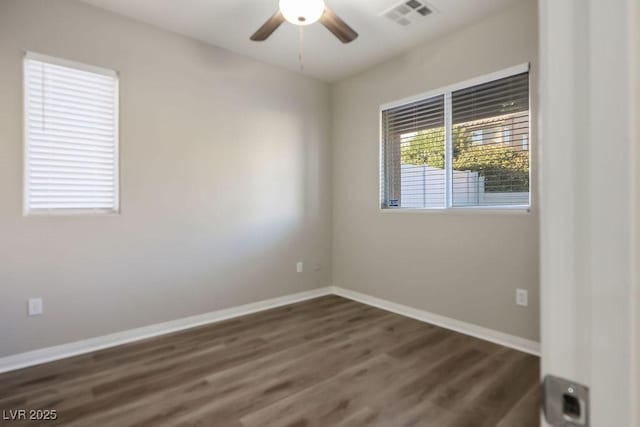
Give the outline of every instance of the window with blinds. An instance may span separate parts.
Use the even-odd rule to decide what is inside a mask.
[[[472,84],[459,84],[407,102],[399,102],[382,108],[381,169],[381,208],[386,209],[410,208],[425,209],[465,208],[472,207],[505,208],[528,208],[530,204],[529,107],[529,78],[528,65],[523,65],[477,80]]]
[[[453,147],[452,201],[454,206],[529,206],[529,154],[528,145],[523,145],[522,140],[528,140],[529,132],[529,80],[528,71],[482,84],[454,91],[451,95],[451,104]],[[467,135],[472,135],[470,144]]]
[[[385,142],[382,147],[385,170],[383,180],[386,206],[391,207],[420,208],[444,206],[446,197],[445,174],[445,108],[444,96],[441,95],[383,111],[383,138]]]
[[[25,108],[25,193],[24,198],[25,214],[67,213],[113,213],[119,210],[118,191],[118,75],[112,71],[28,52],[24,62]]]

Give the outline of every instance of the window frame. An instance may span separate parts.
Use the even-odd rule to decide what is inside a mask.
[[[23,202],[22,217],[30,217],[73,216],[115,216],[120,215],[120,144],[119,89],[120,77],[117,71],[110,69],[29,51],[24,51],[22,69],[23,111],[22,117],[23,123],[23,183],[22,194]],[[66,208],[44,209],[29,209],[29,188],[28,181],[30,172],[28,150],[29,146],[28,111],[28,91],[26,77],[27,64],[28,60],[33,60],[107,76],[114,78],[114,125],[115,129],[114,142],[114,208]]]
[[[379,136],[378,153],[379,157],[378,174],[378,212],[383,213],[515,213],[527,214],[531,213],[532,207],[533,182],[532,177],[532,151],[531,138],[532,120],[531,97],[531,64],[527,62],[446,86],[380,105],[378,114]],[[528,132],[529,188],[529,201],[527,205],[462,206],[453,206],[452,179],[453,148],[450,132],[452,119],[451,114],[452,109],[451,100],[453,92],[459,90],[524,73],[529,72],[529,127]],[[384,198],[385,176],[384,152],[383,112],[390,109],[400,107],[404,105],[429,99],[438,96],[444,96],[445,106],[445,174],[447,178],[445,184],[446,189],[445,206],[441,207],[406,208],[396,207],[383,207]]]

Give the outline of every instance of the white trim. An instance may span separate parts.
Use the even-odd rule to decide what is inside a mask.
[[[534,118],[533,102],[532,104],[533,97],[531,93],[532,84],[532,76],[531,67],[529,67],[528,81],[529,93],[529,113],[527,143],[529,170],[529,200],[528,207],[531,208],[533,201],[533,193],[536,189],[537,182],[533,178],[533,173],[534,167],[537,167],[537,162],[534,162],[536,146],[538,145],[537,140],[537,132],[534,136],[532,133],[533,123],[538,123],[538,111],[534,111],[536,116]],[[536,106],[540,104],[537,100]],[[532,144],[535,140],[536,144]],[[532,137],[535,136],[535,139]]]
[[[454,148],[453,143],[452,108],[452,93],[447,91],[444,95],[445,135],[445,172],[446,176],[445,183],[445,207],[449,208],[453,206],[453,152]]]
[[[598,0],[576,1],[541,0],[539,4],[539,48],[541,69],[539,139],[542,148],[539,152],[540,176],[540,285],[542,357],[541,374],[564,377],[590,388],[588,413],[591,426],[638,426],[638,395],[633,392],[634,370],[638,370],[638,354],[634,354],[631,340],[633,311],[637,309],[638,295],[632,291],[639,262],[633,248],[640,223],[637,209],[638,173],[637,155],[638,141],[634,140],[633,127],[638,125],[637,112],[632,106],[639,98],[633,87],[638,84],[638,77],[631,74],[640,47],[629,38],[639,27],[633,24],[634,9],[638,18],[638,0],[603,2]]]
[[[95,209],[68,209],[61,208],[57,209],[33,209],[23,212],[23,216],[26,218],[37,217],[54,217],[77,216],[119,216],[120,214],[118,209],[103,208]]]
[[[23,87],[23,177],[22,193],[23,201],[22,213],[23,217],[80,216],[112,216],[120,214],[120,153],[119,78],[118,72],[113,70],[69,60],[41,54],[29,51],[25,51],[23,59],[22,81]],[[114,208],[78,209],[66,209],[62,208],[50,209],[36,209],[30,208],[28,178],[29,180],[29,153],[28,149],[29,131],[27,122],[28,94],[27,82],[25,77],[28,60],[38,61],[102,75],[114,78],[114,125],[115,129],[114,152]]]
[[[221,310],[128,330],[60,345],[45,348],[12,355],[0,358],[0,373],[14,370],[83,354],[111,347],[204,325],[254,313],[314,298],[331,294],[331,287],[326,287],[308,291],[284,296]]]
[[[480,76],[446,86],[424,92],[420,94],[382,104],[380,107],[381,112],[385,110],[424,100],[433,97],[443,95],[448,92],[452,92],[469,87],[486,83],[530,71],[530,64],[527,62]]]
[[[380,210],[385,199],[386,185],[385,168],[383,156],[382,143],[383,145],[384,132],[382,124],[382,109],[380,109],[378,113],[379,138],[378,143],[378,156],[379,160],[378,167],[378,186],[379,184],[378,193],[378,202],[377,206]]]
[[[124,344],[213,323],[319,297],[333,294],[404,316],[451,330],[521,351],[538,356],[540,355],[540,343],[490,329],[371,296],[339,287],[330,286],[261,301],[193,316],[73,342],[12,355],[0,358],[0,373],[11,371],[88,353]]]
[[[504,211],[518,211],[522,213],[530,213],[532,206],[532,198],[533,186],[532,179],[531,114],[531,66],[528,62],[447,86],[432,90],[413,96],[380,105],[379,110],[379,138],[378,145],[379,167],[379,193],[378,208],[379,212],[398,212],[407,211],[415,213],[424,212],[449,213],[453,211],[463,211],[493,213],[500,213]],[[451,114],[452,106],[452,92],[519,74],[529,72],[528,80],[529,92],[529,131],[528,135],[529,173],[529,196],[528,205],[509,205],[503,206],[499,205],[479,206],[453,206],[453,151]],[[439,96],[444,96],[445,140],[445,171],[446,175],[445,184],[444,206],[440,207],[411,208],[393,207],[383,207],[385,200],[385,188],[386,184],[385,167],[382,151],[385,137],[383,133],[382,118],[385,111],[390,109],[425,100]]]
[[[633,272],[633,281],[635,288],[632,292],[631,305],[632,318],[636,321],[631,326],[632,333],[633,351],[632,360],[640,360],[640,263],[637,262],[640,258],[640,217],[640,168],[640,122],[636,120],[632,130],[632,140],[636,141],[632,150],[634,154],[632,158],[633,165],[632,192],[633,201],[632,208],[632,218],[635,218],[632,235],[633,243],[632,252],[635,268]],[[631,117],[640,117],[640,4],[632,1],[631,6],[632,10],[630,14],[632,33],[635,33],[635,39],[630,45],[629,49],[632,59],[632,79],[632,83],[635,102],[631,106]],[[630,397],[632,402],[640,402],[640,364],[632,362],[632,379],[634,383],[632,393]],[[632,408],[632,425],[640,426],[640,405],[634,404]]]
[[[526,215],[531,213],[531,206],[521,206],[509,205],[507,206],[477,206],[461,207],[463,206],[444,208],[445,207],[437,208],[386,208],[378,207],[379,212],[385,214],[395,214],[399,213],[404,214],[416,213],[421,214],[504,214],[522,214]]]
[[[114,71],[114,124],[115,128],[114,165],[115,170],[114,181],[114,206],[110,213],[116,215],[120,215],[120,138],[120,81],[119,74]]]
[[[70,68],[100,74],[118,79],[118,73],[115,71],[110,69],[92,65],[42,54],[29,51],[25,51],[24,57],[26,61],[30,59]]]
[[[332,289],[332,293],[355,301],[411,318],[481,339],[537,356],[540,356],[540,343],[473,324],[393,302],[358,292],[334,286]]]
[[[28,116],[28,99],[29,95],[28,91],[26,75],[27,61],[27,52],[24,57],[22,63],[22,71],[21,75],[22,79],[23,108],[22,115],[22,127],[23,133],[22,138],[23,154],[22,159],[23,169],[22,192],[22,216],[28,216],[30,202],[27,182],[30,173],[29,169],[28,152],[28,146],[27,142],[30,138],[27,116]]]

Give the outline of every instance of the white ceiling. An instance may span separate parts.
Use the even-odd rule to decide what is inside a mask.
[[[304,73],[326,81],[335,81],[354,74],[394,56],[416,45],[473,22],[518,0],[426,0],[435,13],[425,17],[417,15],[412,24],[404,27],[382,16],[382,13],[403,2],[398,0],[325,0],[326,4],[359,33],[359,38],[349,44],[343,45],[319,23],[304,27],[303,42]],[[260,60],[294,70],[301,70],[298,60],[299,44],[298,27],[286,22],[265,42],[251,42],[248,37],[269,17],[277,10],[279,0],[81,0],[99,7]]]

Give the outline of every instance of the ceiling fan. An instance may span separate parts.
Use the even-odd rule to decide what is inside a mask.
[[[325,5],[323,0],[279,0],[279,10],[270,18],[249,38],[254,41],[265,41],[285,20],[293,24],[300,26],[304,26],[312,24],[318,21],[322,24],[343,43],[348,43],[354,40],[358,37],[357,33],[331,10]]]

